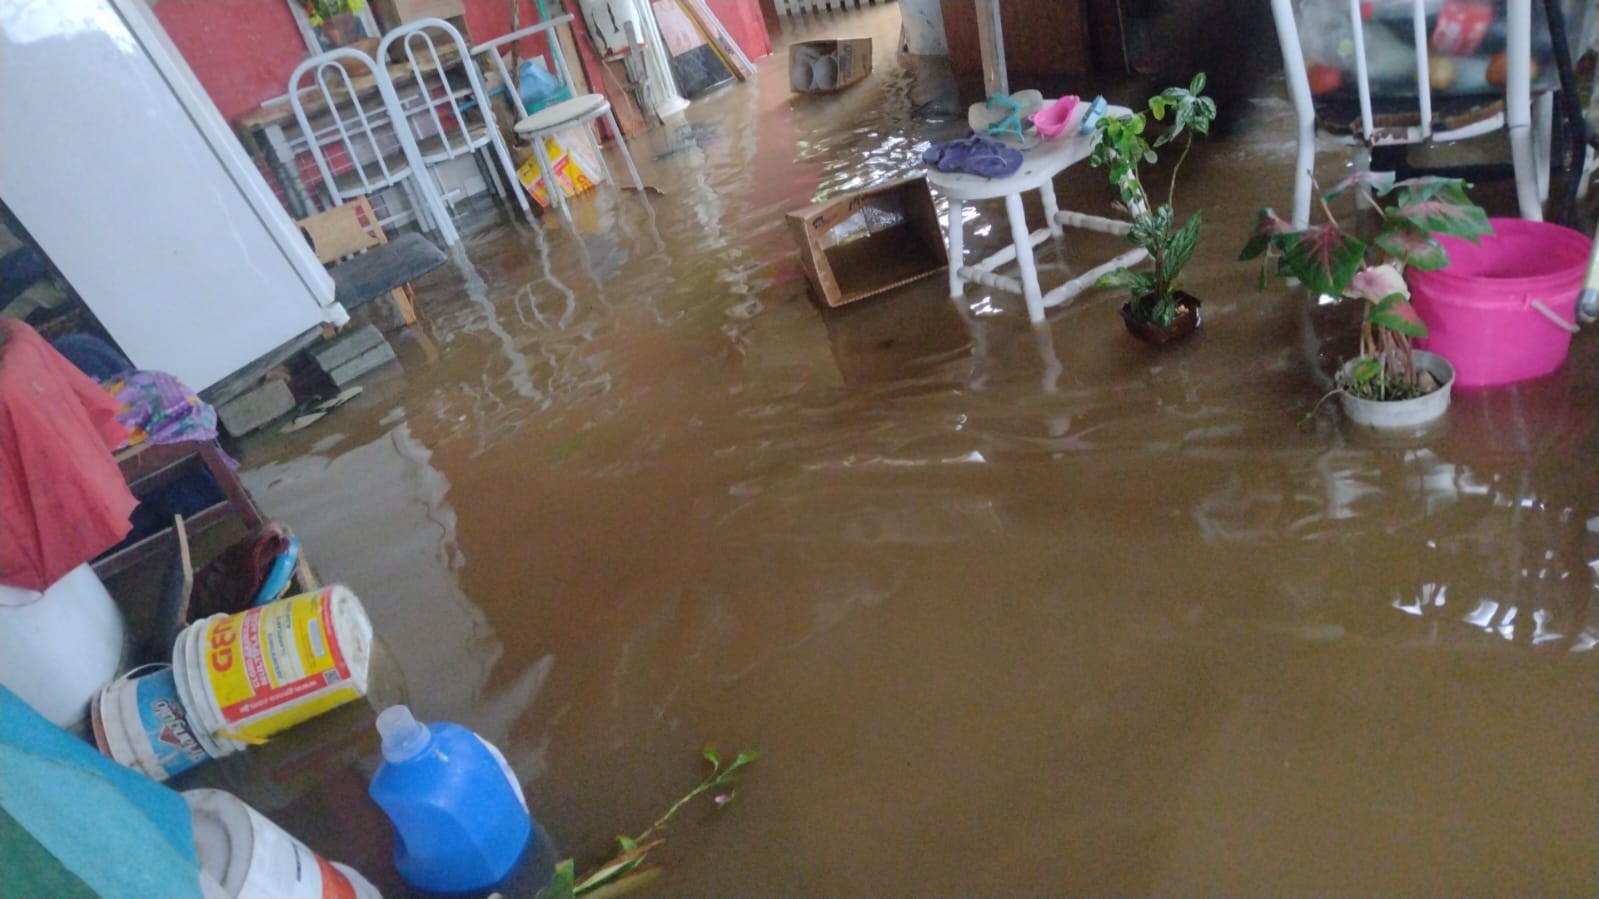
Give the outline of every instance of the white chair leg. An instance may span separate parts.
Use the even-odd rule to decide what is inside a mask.
[[[1057,237],[1063,236],[1064,230],[1063,225],[1056,219],[1059,212],[1058,200],[1052,180],[1047,180],[1039,189],[1040,196],[1045,214],[1047,226],[1052,236]]]
[[[485,180],[485,186],[493,192],[496,198],[502,202],[509,200],[501,177],[494,173],[493,167],[497,165],[497,161],[490,159],[485,159],[484,148],[480,148],[471,153],[480,174]]]
[[[963,263],[964,241],[964,202],[953,199],[949,201],[948,222],[949,285],[951,298],[961,298],[965,283],[958,271]]]
[[[1553,131],[1554,101],[1556,95],[1551,91],[1546,91],[1536,97],[1533,110],[1533,144],[1536,182],[1540,206],[1547,202],[1549,194]]]
[[[1533,128],[1530,63],[1531,53],[1531,0],[1507,0],[1505,18],[1507,24],[1506,47],[1509,62],[1505,85],[1506,125],[1511,146],[1518,201],[1522,218],[1534,221],[1542,221],[1542,210],[1537,181]]]
[[[1523,220],[1542,221],[1542,204],[1539,197],[1532,129],[1528,124],[1510,128],[1509,134],[1519,209]]]
[[[1021,195],[1017,192],[1006,195],[1006,206],[1012,240],[1016,250],[1024,296],[1031,322],[1040,322],[1044,320],[1044,309],[1031,240],[1031,234],[1026,221]]]
[[[496,159],[506,179],[508,188],[516,197],[518,204],[529,221],[533,221],[533,214],[527,192],[523,189],[513,160],[496,126],[490,124],[491,139]]]
[[[1599,319],[1599,228],[1596,228],[1594,248],[1591,253],[1583,288],[1579,295],[1578,312],[1578,319],[1585,323],[1592,323]]]
[[[602,179],[614,189],[616,188],[610,172],[609,167],[598,141],[595,137],[593,131],[593,121],[583,123],[579,126],[587,145],[596,161]]]
[[[1295,228],[1308,226],[1315,155],[1315,113],[1293,7],[1291,0],[1270,0],[1289,93],[1295,109],[1298,142],[1295,176],[1295,190],[1290,220]]]
[[[444,201],[433,183],[431,174],[425,174],[417,180],[416,188],[422,197],[424,207],[433,220],[433,224],[443,242],[449,246],[458,245],[461,241],[460,235],[454,226],[453,220],[444,205]]]
[[[607,109],[605,117],[615,138],[615,142],[622,156],[635,187],[642,196],[645,192],[644,187],[631,155],[624,137],[611,110]]]
[[[1296,229],[1308,226],[1312,198],[1315,149],[1314,120],[1301,124],[1297,151],[1294,194],[1291,219],[1291,223]]]
[[[437,231],[426,206],[423,202],[411,180],[407,178],[399,182],[398,185],[406,197],[407,202],[421,230],[428,233],[436,233]]]
[[[570,215],[561,185],[555,179],[553,168],[546,149],[546,136],[542,134],[533,135],[532,141],[535,159],[541,175],[549,204],[565,215]]]

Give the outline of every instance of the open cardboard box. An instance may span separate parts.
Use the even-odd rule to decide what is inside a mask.
[[[948,259],[943,234],[925,177],[917,177],[845,194],[790,213],[786,217],[799,249],[802,263],[817,298],[828,307],[837,307],[869,297],[937,273],[947,267]]]
[[[789,46],[789,58],[791,89],[798,93],[829,93],[849,87],[866,78],[872,68],[872,42],[870,38],[824,40],[797,42]]]

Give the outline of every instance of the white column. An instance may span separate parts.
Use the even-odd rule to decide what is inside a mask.
[[[650,4],[644,0],[634,0],[638,8],[640,21],[644,24],[644,40],[646,44],[645,62],[649,74],[646,89],[657,114],[663,117],[679,114],[689,106],[688,101],[677,92],[663,38]]]

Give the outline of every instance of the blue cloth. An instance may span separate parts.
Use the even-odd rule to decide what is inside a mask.
[[[108,343],[88,334],[70,334],[52,341],[52,347],[92,379],[102,382],[134,370],[132,363],[119,351]]]
[[[179,794],[106,758],[90,746],[50,723],[7,689],[0,686],[0,806],[65,867],[102,897],[200,897],[198,867],[187,805]],[[5,871],[7,890],[27,884],[30,872]],[[0,840],[16,838],[0,834]]]

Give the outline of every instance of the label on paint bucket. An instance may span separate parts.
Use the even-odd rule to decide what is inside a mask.
[[[356,890],[349,880],[334,866],[319,855],[315,855],[321,887],[321,896],[325,899],[357,899]]]
[[[177,696],[175,681],[171,669],[141,678],[134,682],[139,721],[156,761],[169,776],[182,772],[208,759],[210,755],[200,746]]]
[[[207,680],[225,723],[233,726],[246,721],[263,725],[257,729],[246,724],[240,731],[246,735],[264,737],[360,697],[334,630],[331,588],[318,593],[296,596],[212,622],[203,635]]]

